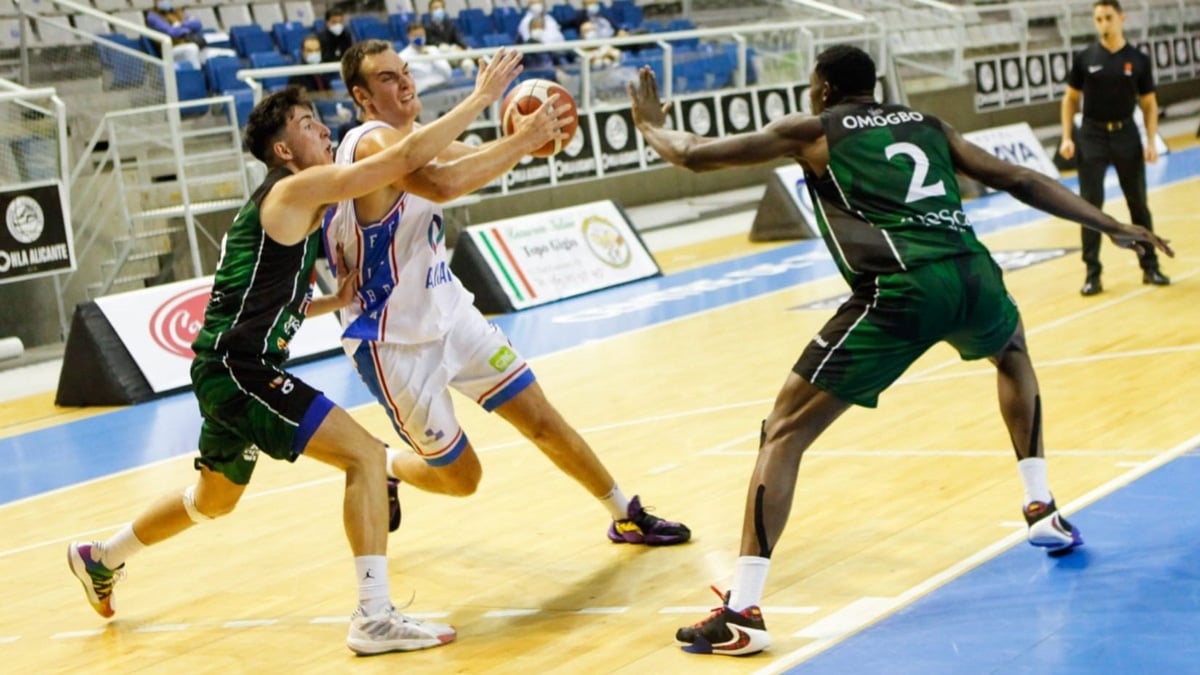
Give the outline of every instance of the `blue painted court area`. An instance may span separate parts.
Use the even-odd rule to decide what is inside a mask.
[[[1167,674],[1200,673],[1200,519],[1195,518],[1195,489],[1200,483],[1200,454],[1195,449],[1069,517],[1082,531],[1086,546],[1058,560],[1025,545],[1016,546],[888,618],[788,671],[805,675],[863,673],[1061,674]]]

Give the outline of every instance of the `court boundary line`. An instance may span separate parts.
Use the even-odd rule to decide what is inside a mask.
[[[852,637],[859,635],[916,602],[996,557],[1027,538],[1027,533],[1022,529],[1007,536],[956,563],[895,597],[891,607],[853,630],[832,638],[820,639],[783,655],[756,671],[753,675],[779,675],[794,667]],[[1200,448],[1200,433],[1138,466],[1093,489],[1064,506],[1063,512],[1076,513],[1187,453]]]

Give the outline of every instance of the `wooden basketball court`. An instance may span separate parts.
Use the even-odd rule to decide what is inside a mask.
[[[179,455],[196,440],[177,420],[196,413],[185,403],[140,406],[136,434],[103,426],[91,411],[54,411],[48,395],[0,405],[0,443],[8,473],[73,471],[72,467],[39,464],[40,450],[19,441],[58,425],[94,424],[92,432],[63,435],[86,464],[90,447],[113,447],[140,459],[137,468],[0,505],[0,660],[10,672],[233,672],[690,673],[779,672],[1010,546],[1022,546],[1021,486],[996,402],[994,370],[985,362],[963,363],[944,345],[923,357],[873,410],[853,409],[806,455],[789,528],[775,554],[764,610],[776,644],[770,652],[744,660],[684,655],[673,642],[674,628],[701,619],[718,601],[706,586],[727,587],[737,552],[746,486],[756,451],[759,424],[799,352],[833,311],[795,308],[845,292],[842,280],[824,274],[761,293],[537,357],[533,365],[548,395],[597,450],[627,493],[693,528],[692,544],[658,551],[608,543],[606,511],[500,420],[461,400],[460,417],[483,458],[484,479],[476,496],[458,499],[401,488],[405,522],[389,543],[393,597],[413,615],[436,617],[459,628],[456,644],[423,652],[356,659],[343,644],[356,584],[341,524],[341,475],[313,461],[262,462],[237,512],[148,550],[128,563],[128,577],[117,586],[117,617],[108,623],[92,613],[64,562],[68,540],[106,537],[159,495],[194,481],[191,455]],[[1180,257],[1162,263],[1174,286],[1144,287],[1133,255],[1104,244],[1105,294],[1082,298],[1077,226],[1043,218],[994,231],[983,238],[994,252],[1070,248],[1067,254],[1006,273],[1007,284],[1021,308],[1042,387],[1051,485],[1067,514],[1148,463],[1196,446],[1200,324],[1195,319],[1200,275],[1200,178],[1191,177],[1151,189],[1157,230],[1175,241]],[[763,248],[736,236],[659,254],[669,277],[794,244]],[[384,439],[394,438],[382,408],[371,404],[353,408],[354,415]],[[322,363],[318,376],[354,380],[350,364],[339,357]],[[539,330],[573,330],[578,324],[548,323]],[[1119,198],[1109,212],[1126,213]]]

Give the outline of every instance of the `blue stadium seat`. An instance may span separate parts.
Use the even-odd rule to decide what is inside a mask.
[[[561,26],[564,26],[573,23],[578,12],[571,4],[560,3],[552,6],[549,12],[551,17],[555,19]]]
[[[517,35],[517,30],[520,24],[522,16],[516,9],[509,7],[500,7],[493,10],[492,17],[493,23],[496,30],[501,33],[507,34],[510,38],[509,44],[514,43]]]
[[[262,68],[277,67],[291,65],[288,60],[277,52],[271,51],[250,54],[249,59],[251,68]],[[275,91],[281,89],[286,86],[288,77],[284,76],[262,78],[261,81],[265,89],[269,91]]]
[[[249,85],[236,77],[237,72],[243,67],[239,58],[232,56],[215,56],[209,58],[204,65],[204,70],[206,74],[210,91],[214,93],[224,93],[242,89],[249,89]]]
[[[125,88],[141,86],[145,79],[146,70],[141,62],[137,57],[106,46],[101,41],[98,46],[98,57],[104,70],[110,74],[109,86],[113,88]],[[117,33],[97,35],[97,37],[138,52],[141,48],[140,40]]]
[[[233,97],[234,103],[235,113],[237,117],[236,121],[238,128],[244,128],[254,104],[253,97],[253,91],[248,88],[237,89],[226,92]]]
[[[246,59],[250,54],[258,52],[275,51],[275,43],[271,36],[261,27],[256,24],[249,24],[229,28],[230,38],[238,55]]]
[[[369,16],[354,16],[349,19],[349,27],[355,42],[360,42],[369,39],[378,39],[391,41],[395,38],[387,25],[377,17],[368,15]]]
[[[388,26],[393,40],[407,45],[407,34],[408,28],[413,20],[413,15],[410,13],[397,13],[388,16]]]
[[[275,23],[272,28],[272,33],[278,49],[281,53],[289,55],[298,54],[302,47],[304,39],[311,34],[311,30],[299,22]]]
[[[482,36],[482,45],[486,48],[496,48],[513,44],[514,40],[513,37],[506,33],[490,33]]]
[[[176,86],[179,100],[184,101],[207,98],[209,94],[203,72],[194,68],[190,63],[175,63]],[[180,109],[180,114],[185,117],[196,117],[208,113],[208,107],[203,105],[197,106],[185,106]]]

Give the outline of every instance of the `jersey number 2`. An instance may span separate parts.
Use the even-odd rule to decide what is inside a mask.
[[[906,204],[930,197],[944,196],[947,192],[944,183],[940,180],[927,184],[923,184],[927,176],[929,165],[928,157],[922,149],[912,143],[904,142],[899,142],[886,146],[885,155],[889,161],[898,154],[908,156],[913,162],[913,175],[905,199]]]

